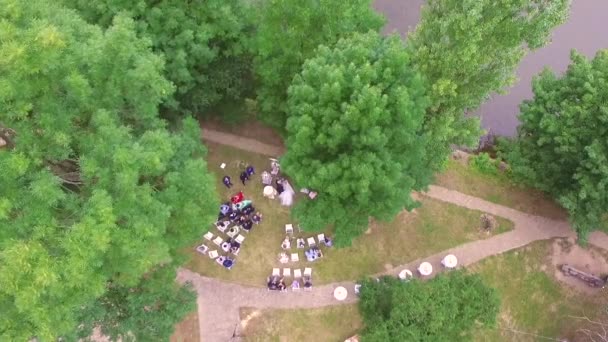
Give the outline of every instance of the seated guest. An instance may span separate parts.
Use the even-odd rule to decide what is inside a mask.
[[[252,219],[253,223],[258,224],[261,222],[262,218],[262,214],[258,211],[252,217]]]
[[[255,211],[255,208],[253,206],[249,205],[247,206],[246,207],[242,209],[242,213],[245,215],[249,215]]]
[[[253,224],[252,220],[248,220],[250,219],[246,220],[241,224],[242,228],[248,231],[252,228]]]
[[[244,196],[242,191],[231,197],[231,202],[234,204],[236,204],[244,200]]]
[[[250,165],[246,168],[246,174],[247,172],[248,176],[253,176],[251,175],[255,174],[254,167]]]
[[[329,247],[331,247],[333,245],[333,241],[328,237],[325,237],[324,240],[325,245]]]
[[[269,277],[267,280],[267,286],[269,290],[276,290],[277,285],[274,281],[274,280]]]
[[[230,248],[232,252],[233,252],[239,249],[241,245],[241,244],[235,241],[231,241],[231,239],[227,240],[229,241],[231,248]]]
[[[294,280],[292,283],[292,290],[296,290],[300,288],[300,284],[298,280]]]
[[[239,215],[236,211],[234,211],[230,213],[229,216],[230,221],[234,221],[233,222],[238,219]]]
[[[305,240],[302,238],[298,238],[297,241],[297,248],[305,248]]]
[[[248,218],[244,215],[241,215],[238,220],[238,224],[241,225],[243,225],[247,219]]]
[[[285,290],[286,289],[286,285],[284,281],[284,278],[281,278],[278,285],[278,289],[281,291]]]
[[[304,280],[304,288],[310,288],[312,287],[312,283],[310,278],[308,277],[307,276]]]

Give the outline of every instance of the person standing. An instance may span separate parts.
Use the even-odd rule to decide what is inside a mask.
[[[224,176],[223,179],[223,184],[228,188],[232,188],[230,187],[234,184],[231,183],[231,178],[228,176]]]

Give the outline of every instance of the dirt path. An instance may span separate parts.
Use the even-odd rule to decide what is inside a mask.
[[[311,291],[289,292],[280,293],[263,289],[232,284],[201,276],[186,269],[180,269],[178,276],[179,282],[192,282],[198,294],[198,310],[201,341],[217,342],[230,341],[240,322],[239,307],[274,308],[309,308],[352,303],[356,301],[353,291],[354,283],[350,282],[333,283],[316,287]],[[430,186],[429,191],[422,195],[470,209],[482,211],[511,220],[514,224],[514,230],[487,239],[470,242],[397,267],[382,274],[396,275],[405,268],[414,271],[422,260],[430,262],[433,266],[436,274],[442,270],[440,261],[447,254],[457,255],[460,266],[466,266],[477,262],[485,258],[519,248],[535,241],[561,237],[575,238],[575,234],[567,222],[554,220],[525,213],[452,190],[437,186]],[[248,139],[240,138],[228,134],[204,130],[203,135],[206,139],[217,143],[224,144],[257,153],[277,156],[283,153],[278,148]],[[600,232],[593,232],[589,238],[589,243],[608,251],[608,235]],[[333,290],[338,286],[345,286],[349,291],[348,299],[342,303],[333,299]]]
[[[218,131],[202,128],[202,136],[203,140],[234,147],[240,149],[256,153],[274,157],[280,157],[284,152],[284,148],[263,143],[256,140]]]

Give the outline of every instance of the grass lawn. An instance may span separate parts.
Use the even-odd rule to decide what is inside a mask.
[[[536,341],[564,339],[573,340],[574,329],[581,327],[581,321],[571,319],[568,315],[581,316],[586,314],[593,319],[608,302],[608,295],[604,293],[591,297],[574,292],[566,286],[558,283],[552,275],[553,269],[548,259],[551,253],[551,241],[542,241],[515,251],[489,258],[470,268],[472,272],[480,273],[487,283],[499,291],[502,302],[501,311],[498,318],[498,328],[477,330],[474,334],[474,341],[484,342],[489,341]],[[316,336],[324,336],[317,341],[341,341],[345,338],[356,333],[362,324],[356,305],[349,305],[310,310],[269,310],[261,311],[244,330],[248,341],[301,341],[305,333],[313,331]],[[516,333],[512,330],[528,333]],[[550,337],[545,339],[538,336]]]
[[[544,194],[538,191],[515,184],[504,175],[500,174],[495,176],[483,174],[461,161],[450,159],[447,168],[443,173],[437,175],[435,184],[499,204],[525,212],[541,216],[557,219],[567,219],[566,211]]]
[[[605,293],[591,297],[577,293],[557,281],[552,274],[554,269],[549,260],[551,252],[551,241],[543,241],[530,245],[519,250],[500,256],[489,258],[472,267],[472,271],[480,273],[487,283],[499,291],[502,301],[502,307],[498,322],[498,328],[481,330],[476,337],[476,341],[536,341],[540,339],[532,335],[515,333],[510,330],[515,330],[553,338],[564,338],[571,339],[574,331],[582,322],[572,320],[568,315],[581,316],[585,314],[594,317],[605,304],[607,299]]]
[[[422,206],[413,213],[404,212],[389,223],[373,223],[371,231],[355,240],[352,247],[340,249],[322,248],[326,257],[312,263],[308,262],[292,263],[281,265],[277,260],[278,253],[282,251],[280,246],[285,236],[284,225],[292,222],[288,208],[281,206],[277,200],[270,200],[262,197],[262,186],[259,175],[255,175],[253,180],[244,187],[238,181],[239,169],[235,166],[237,161],[254,164],[259,174],[269,166],[267,157],[221,145],[207,144],[209,148],[209,167],[217,176],[218,188],[223,198],[227,199],[239,190],[243,190],[246,196],[252,199],[255,207],[263,213],[263,222],[257,226],[248,234],[239,254],[236,265],[229,271],[221,267],[205,256],[200,255],[190,248],[191,259],[186,267],[203,275],[243,284],[263,286],[273,267],[288,267],[295,268],[312,267],[316,284],[345,280],[355,280],[367,275],[377,273],[387,268],[405,263],[463,243],[487,237],[489,235],[478,233],[479,219],[481,213],[431,199],[422,199]],[[232,189],[227,189],[220,183],[224,172],[231,176],[235,185]],[[496,233],[512,230],[512,222],[499,218],[500,227]],[[292,248],[291,253],[299,252],[300,260],[305,260],[303,250]],[[225,170],[220,170],[219,165],[223,162],[229,165]],[[320,232],[304,233],[300,236],[311,236]],[[219,231],[213,227],[212,232],[217,235]]]
[[[318,309],[294,310],[269,310],[241,309],[241,319],[249,317],[243,333],[247,342],[276,342],[317,341],[321,342],[330,341],[343,341],[356,333],[363,325],[356,305],[351,304]]]
[[[190,314],[186,316],[184,320],[176,325],[175,330],[173,334],[170,339],[171,342],[200,342],[199,331],[199,327],[198,314],[196,310]]]

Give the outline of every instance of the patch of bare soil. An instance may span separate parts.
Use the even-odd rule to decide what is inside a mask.
[[[579,270],[604,278],[608,273],[608,261],[606,255],[599,250],[592,247],[584,248],[575,243],[574,239],[556,239],[552,244],[552,249],[551,262],[554,267],[554,274],[557,279],[577,291],[585,294],[594,295],[599,294],[602,290],[598,288],[594,288],[587,285],[587,283],[573,276],[567,276],[559,269],[563,264],[567,264]]]

